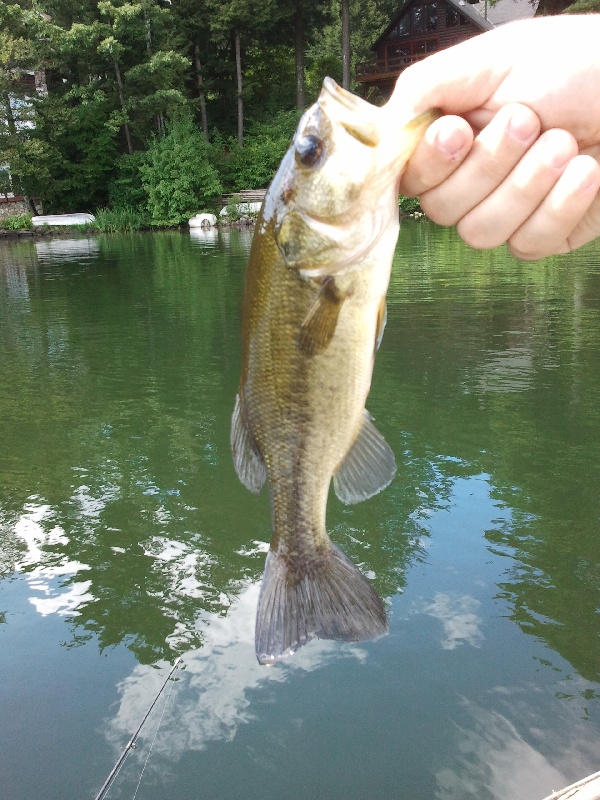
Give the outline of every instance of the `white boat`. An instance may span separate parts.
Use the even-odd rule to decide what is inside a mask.
[[[74,213],[70,214],[44,215],[31,217],[33,226],[41,226],[45,225],[52,226],[68,226],[89,224],[95,220],[95,216],[88,213]]]
[[[213,214],[204,212],[200,212],[188,220],[188,224],[190,228],[209,228],[217,225],[217,217]]]

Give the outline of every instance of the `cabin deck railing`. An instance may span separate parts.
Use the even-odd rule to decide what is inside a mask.
[[[398,74],[411,64],[423,59],[430,53],[421,53],[412,55],[411,54],[389,58],[373,60],[365,62],[360,62],[356,64],[356,80],[360,82],[373,77],[388,75],[396,73]]]

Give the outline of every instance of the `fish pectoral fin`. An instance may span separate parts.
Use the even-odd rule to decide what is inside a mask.
[[[255,643],[257,659],[262,664],[273,664],[290,655],[313,638],[330,639],[342,641],[364,641],[386,634],[388,630],[386,615],[383,603],[366,578],[341,550],[332,545],[326,552],[307,562],[297,564],[273,550],[268,552],[259,598],[256,623]]]
[[[240,397],[237,393],[232,418],[230,440],[234,466],[240,480],[253,494],[259,494],[266,480],[266,470],[261,456],[257,449],[253,439],[243,417]]]
[[[297,341],[299,349],[304,355],[311,356],[321,354],[326,350],[334,336],[341,307],[347,295],[340,293],[336,286],[334,278],[330,276],[325,280],[305,318],[300,328]]]
[[[346,504],[355,504],[376,494],[390,484],[396,474],[396,464],[393,452],[373,423],[370,414],[365,410],[362,424],[357,437],[333,478],[334,489],[339,499]]]

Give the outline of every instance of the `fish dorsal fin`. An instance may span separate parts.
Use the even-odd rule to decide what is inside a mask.
[[[266,480],[266,471],[264,463],[244,420],[241,408],[240,397],[237,393],[232,419],[230,439],[234,466],[240,480],[253,494],[259,494]]]
[[[385,488],[394,478],[396,471],[396,465],[393,452],[373,423],[370,414],[365,410],[362,424],[357,437],[333,479],[335,492],[340,500],[347,504],[355,504],[376,494]]]
[[[325,280],[303,322],[298,335],[298,347],[304,355],[311,356],[325,352],[335,333],[339,315],[345,296],[338,291],[334,279],[331,275]]]

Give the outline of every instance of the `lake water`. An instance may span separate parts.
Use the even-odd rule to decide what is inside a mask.
[[[365,570],[390,606],[390,636],[368,643],[312,642],[286,663],[267,669],[256,664],[253,645],[254,614],[270,525],[268,498],[252,496],[236,479],[229,452],[229,422],[240,368],[239,307],[250,236],[234,231],[213,236],[172,233],[0,243],[0,799],[82,800],[95,797],[180,654],[184,662],[167,685],[106,797],[151,800],[245,800],[298,797],[308,800],[536,800],[600,768],[600,245],[535,264],[518,263],[504,250],[479,254],[463,246],[454,232],[411,220],[403,225],[389,295],[388,325],[378,357],[368,406],[398,459],[398,476],[386,491],[359,506],[344,507],[332,494],[327,514],[332,538]]]

